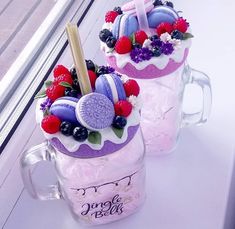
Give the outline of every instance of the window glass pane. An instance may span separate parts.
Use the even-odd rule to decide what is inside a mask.
[[[32,36],[48,14],[52,8],[57,2],[53,0],[1,0],[0,3],[0,61],[1,65],[0,70],[0,79],[3,77],[11,65],[15,60],[19,54],[23,49]]]

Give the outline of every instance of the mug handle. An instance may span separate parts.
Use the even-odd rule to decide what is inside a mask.
[[[35,169],[36,164],[42,161],[48,161],[53,162],[55,155],[56,151],[55,150],[50,144],[48,141],[45,142],[39,145],[33,147],[28,150],[25,151],[21,159],[21,172],[23,180],[24,185],[31,196],[36,199],[44,200],[48,200],[61,199],[62,197],[61,193],[59,190],[59,183],[57,182],[56,184],[47,186],[45,187],[41,187],[33,182],[32,175],[34,167]]]
[[[201,111],[194,113],[187,113],[183,112],[182,115],[182,127],[188,126],[193,124],[198,125],[205,123],[208,119],[210,114],[212,102],[212,94],[210,80],[208,76],[204,73],[197,70],[193,69],[188,65],[186,65],[184,71],[185,76],[187,80],[186,84],[194,84],[198,86],[202,89],[203,95],[203,105]]]

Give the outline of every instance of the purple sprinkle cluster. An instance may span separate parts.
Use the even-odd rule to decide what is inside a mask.
[[[161,52],[166,55],[168,55],[172,54],[172,53],[174,50],[173,44],[172,44],[168,42],[165,43],[158,39],[154,40],[153,41],[151,44],[154,48],[160,48]]]
[[[146,48],[136,48],[132,50],[130,54],[131,59],[136,63],[142,62],[143,61],[150,60],[153,55],[152,51],[150,49]]]
[[[44,111],[43,112],[50,108],[52,104],[52,102],[48,97],[44,102],[40,104],[40,110]]]

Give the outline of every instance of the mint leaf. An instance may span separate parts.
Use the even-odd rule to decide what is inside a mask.
[[[194,36],[190,33],[184,33],[183,36],[183,40],[190,39],[188,38],[193,38]]]
[[[115,134],[118,138],[122,138],[124,131],[124,129],[118,129],[114,127],[112,127],[112,129]]]
[[[98,132],[93,131],[89,133],[88,137],[88,141],[93,144],[99,144],[100,146],[101,142],[101,139],[102,137],[100,133]]]
[[[96,63],[95,66],[95,72],[97,72],[99,67]]]
[[[38,92],[35,96],[34,99],[42,98],[46,97],[46,92],[43,88],[43,90]]]
[[[133,45],[135,42],[135,34],[133,33],[130,37],[130,39]]]
[[[67,83],[69,82],[62,81],[64,82],[60,82],[59,85],[62,86],[69,88],[72,88],[71,84]]]
[[[52,85],[53,81],[49,80],[47,81],[45,81],[44,84],[46,88],[50,87]]]

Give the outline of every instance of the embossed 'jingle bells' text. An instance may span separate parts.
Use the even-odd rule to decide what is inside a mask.
[[[92,216],[94,216],[96,218],[100,218],[106,216],[113,215],[117,214],[118,215],[122,214],[123,210],[123,206],[122,199],[118,194],[111,198],[113,199],[108,201],[97,203],[86,203],[82,205],[83,210],[84,209],[81,213],[84,217],[85,216],[89,214]]]

